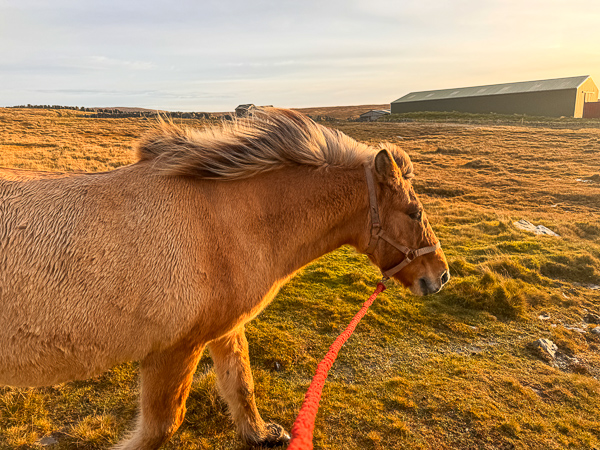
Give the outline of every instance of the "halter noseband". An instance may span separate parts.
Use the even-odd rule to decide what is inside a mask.
[[[366,252],[369,256],[375,248],[380,238],[387,242],[405,255],[405,258],[397,265],[387,270],[382,272],[385,278],[389,278],[396,274],[418,257],[430,253],[432,253],[441,248],[439,240],[435,245],[424,247],[417,249],[411,249],[399,243],[389,236],[381,227],[375,184],[371,170],[367,165],[364,165],[369,195],[370,206],[371,228],[371,237]]]

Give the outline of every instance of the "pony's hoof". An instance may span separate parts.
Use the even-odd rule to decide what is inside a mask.
[[[254,445],[262,447],[272,447],[284,445],[288,444],[291,440],[291,436],[286,431],[283,427],[278,424],[274,423],[267,423],[266,428],[267,434],[263,439],[255,441]]]

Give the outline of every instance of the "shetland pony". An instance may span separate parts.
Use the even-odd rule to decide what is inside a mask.
[[[106,173],[74,175],[0,170],[0,385],[41,386],[94,376],[119,363],[140,360],[141,394],[137,427],[116,449],[156,449],[170,437],[182,423],[193,374],[204,348],[208,346],[215,365],[219,390],[227,402],[241,438],[250,444],[271,445],[288,442],[289,436],[280,425],[263,422],[256,405],[244,326],[272,300],[281,286],[302,266],[346,243],[369,255],[372,262],[384,271],[409,257],[383,240],[373,241],[377,224],[398,243],[412,249],[438,244],[410,182],[414,172],[407,154],[391,144],[373,148],[289,110],[268,109],[248,119],[198,131],[165,124],[141,140],[137,147],[138,162]],[[418,296],[438,291],[448,278],[448,267],[440,246],[427,254],[412,256],[413,261],[393,276]],[[372,177],[381,223],[374,224],[366,175]]]

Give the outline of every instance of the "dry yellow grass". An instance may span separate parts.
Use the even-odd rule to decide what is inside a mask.
[[[326,449],[591,449],[600,447],[600,337],[590,332],[597,325],[583,321],[588,314],[600,315],[600,292],[589,287],[600,282],[600,129],[581,130],[409,123],[338,123],[333,126],[365,142],[394,141],[406,149],[415,163],[417,189],[449,259],[453,280],[441,294],[426,299],[416,298],[401,289],[389,289],[380,296],[341,353],[326,385],[315,433],[315,448]],[[291,426],[317,362],[374,287],[377,274],[364,257],[345,247],[306,267],[247,329],[259,407],[264,417]],[[137,403],[137,364],[119,365],[98,378],[41,389],[0,388],[0,448],[39,448],[39,439],[50,435],[58,441],[49,449],[106,448],[131,427]],[[102,171],[133,162],[129,146],[153,123],[138,119],[84,119],[79,112],[0,109],[0,166],[57,171]],[[179,449],[241,449],[224,405],[217,396],[210,359],[205,355],[196,373],[185,423],[166,448]],[[551,338],[559,347],[560,356],[553,365],[536,357],[526,345],[539,337]],[[537,237],[515,229],[511,222],[523,218],[558,231],[562,238]]]

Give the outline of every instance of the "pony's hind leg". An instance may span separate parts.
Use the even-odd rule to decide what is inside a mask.
[[[183,421],[186,410],[185,403],[189,393],[194,373],[204,347],[187,342],[183,342],[163,351],[150,354],[140,364],[141,389],[140,402],[140,410],[137,422],[137,426],[129,438],[119,443],[113,450],[146,450],[157,449],[176,432]]]
[[[254,385],[249,361],[248,346],[243,327],[208,344],[215,366],[219,391],[228,404],[233,419],[242,438],[249,444],[268,446],[281,445],[289,442],[290,436],[280,425],[273,423],[265,423],[260,416],[256,406],[254,394]]]

